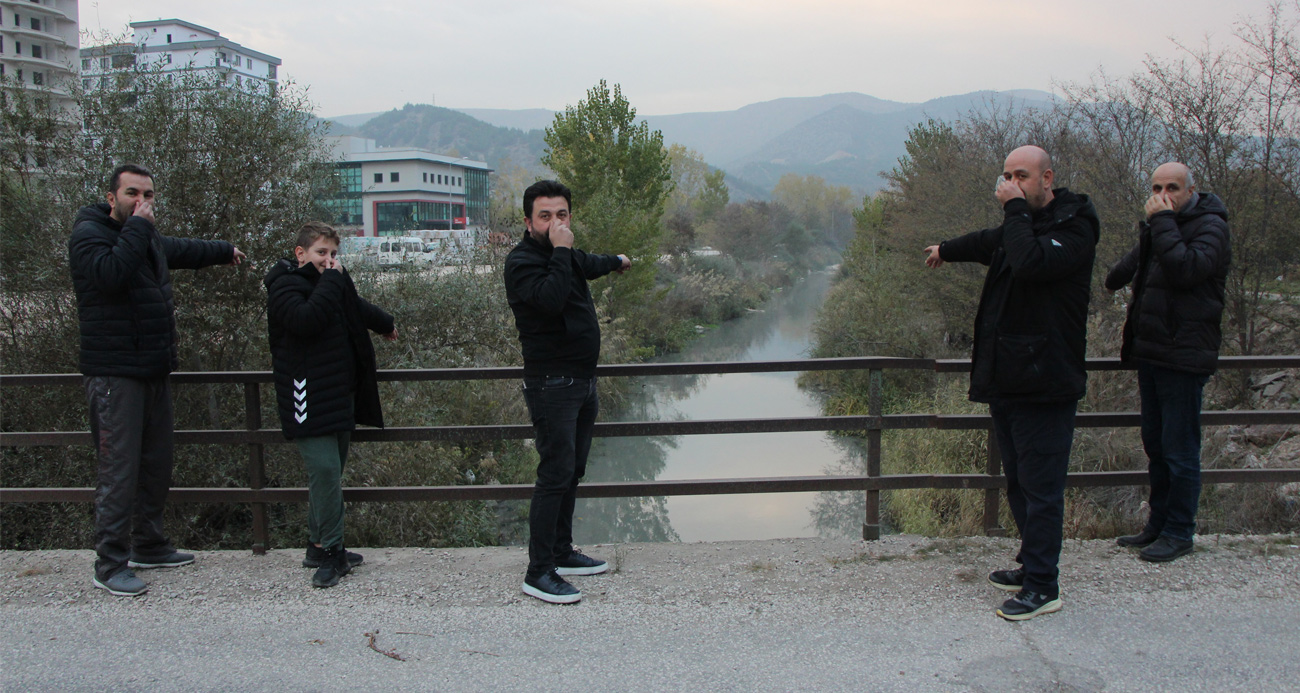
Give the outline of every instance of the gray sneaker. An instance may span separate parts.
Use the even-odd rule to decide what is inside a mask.
[[[128,564],[129,568],[145,569],[182,566],[194,563],[195,555],[174,550],[168,553],[145,556],[132,553]]]
[[[106,590],[113,595],[122,596],[138,596],[147,592],[148,587],[146,583],[135,575],[130,569],[124,569],[101,581],[97,575],[93,580],[94,587]]]

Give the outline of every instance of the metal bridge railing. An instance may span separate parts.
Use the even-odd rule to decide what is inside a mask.
[[[880,537],[880,491],[903,489],[984,489],[984,530],[993,536],[1005,533],[999,525],[999,489],[1005,486],[990,416],[910,413],[885,415],[882,411],[882,373],[887,370],[925,370],[943,373],[969,372],[970,361],[872,357],[774,361],[604,365],[596,370],[599,377],[614,377],[839,370],[869,370],[868,415],[654,422],[596,423],[594,436],[663,436],[805,431],[865,431],[867,467],[865,475],[673,480],[585,483],[579,487],[579,497],[623,497],[824,491],[863,491],[865,505],[864,540]],[[268,546],[267,503],[306,503],[307,488],[266,488],[264,446],[287,443],[278,428],[262,428],[261,385],[273,382],[271,371],[179,372],[172,375],[173,384],[242,384],[245,395],[245,427],[241,430],[177,430],[175,444],[222,444],[247,446],[247,488],[172,488],[168,499],[175,502],[235,503],[250,504],[253,518],[253,551],[263,553]],[[881,434],[886,429],[989,430],[986,466],[984,474],[881,474]],[[530,498],[532,485],[380,487],[345,487],[344,500],[353,502],[400,501],[512,500]],[[449,442],[533,438],[532,425],[398,427],[354,431],[353,442],[445,441]],[[380,381],[417,381],[521,379],[522,367],[385,370],[378,373]],[[1203,426],[1273,424],[1300,425],[1300,410],[1230,410],[1202,412]],[[0,488],[0,503],[93,502],[94,488]],[[1282,483],[1300,481],[1300,468],[1279,469],[1204,469],[1203,483]],[[0,432],[0,447],[91,445],[89,431]],[[1145,471],[1070,473],[1066,485],[1074,487],[1146,485]],[[0,375],[0,396],[19,387],[81,386],[80,374]],[[1300,355],[1219,358],[1220,370],[1300,368]],[[1138,427],[1141,416],[1135,412],[1080,412],[1075,425],[1080,428]],[[1089,359],[1088,370],[1128,370],[1117,358]]]

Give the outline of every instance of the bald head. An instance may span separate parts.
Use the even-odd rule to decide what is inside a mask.
[[[1181,179],[1186,188],[1191,188],[1195,185],[1191,170],[1184,164],[1180,162],[1168,162],[1158,166],[1153,175],[1153,181],[1157,178],[1174,178]]]
[[[1153,196],[1166,196],[1172,209],[1176,211],[1181,210],[1191,200],[1195,190],[1194,180],[1190,169],[1185,165],[1179,162],[1168,162],[1159,166],[1152,175],[1151,188]]]
[[[1032,209],[1042,209],[1053,199],[1052,186],[1054,176],[1051,157],[1045,150],[1037,146],[1027,145],[1013,150],[1007,157],[1004,163],[1003,177],[1019,185]]]
[[[1026,145],[1013,150],[1006,159],[1006,166],[1010,166],[1013,161],[1018,165],[1031,167],[1036,173],[1041,174],[1052,169],[1052,161],[1050,155],[1042,148],[1031,145]]]

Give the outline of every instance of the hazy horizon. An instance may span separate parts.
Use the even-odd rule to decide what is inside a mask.
[[[81,28],[92,33],[122,33],[130,21],[178,18],[211,28],[233,41],[284,60],[280,77],[308,87],[316,112],[327,116],[389,111],[408,103],[430,103],[455,109],[561,109],[580,100],[600,78],[617,84],[643,116],[725,111],[773,99],[856,92],[906,104],[975,91],[1052,90],[1055,83],[1086,81],[1100,68],[1117,77],[1137,70],[1148,53],[1167,60],[1179,52],[1172,38],[1191,46],[1227,39],[1240,18],[1264,19],[1269,0],[1190,0],[1174,6],[1106,0],[1083,4],[1041,3],[1033,6],[953,0],[904,6],[877,1],[827,0],[800,4],[722,0],[672,0],[636,5],[580,0],[525,4],[493,0],[465,3],[394,0],[364,6],[335,0],[263,2],[80,0]],[[1022,39],[1007,44],[1010,6],[1031,24]]]

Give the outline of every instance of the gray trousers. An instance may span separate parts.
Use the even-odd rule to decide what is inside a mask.
[[[114,376],[88,376],[83,379],[89,405],[91,431],[98,458],[98,476],[94,507],[95,519],[96,576],[103,580],[124,569],[131,556],[164,556],[175,550],[164,534],[162,513],[170,486],[173,466],[173,412],[168,378],[143,379]]]

